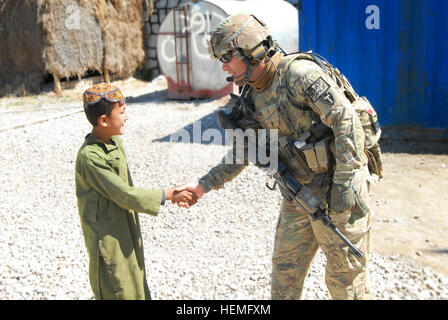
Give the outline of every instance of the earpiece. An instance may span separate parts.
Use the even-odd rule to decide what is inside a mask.
[[[264,48],[264,46],[261,46],[257,48],[251,53],[250,57],[248,57],[251,63],[252,64],[256,64],[262,62],[264,58],[267,54],[267,52]]]

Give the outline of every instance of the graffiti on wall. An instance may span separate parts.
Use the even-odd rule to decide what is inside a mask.
[[[183,10],[173,10],[168,13],[161,26],[158,34],[157,45],[157,56],[163,74],[179,83],[186,80],[186,74],[187,72],[185,64],[178,64],[176,69],[176,60],[182,63],[187,61],[187,48],[188,46],[188,58],[190,77],[194,86],[198,89],[202,88],[219,89],[229,84],[225,81],[226,74],[221,69],[221,64],[210,57],[207,43],[210,38],[211,33],[218,23],[227,17],[227,14],[221,9],[209,3],[201,3],[201,6],[194,5],[189,7],[185,14]],[[187,45],[185,35],[188,35],[188,45]],[[215,76],[210,77],[211,73]]]

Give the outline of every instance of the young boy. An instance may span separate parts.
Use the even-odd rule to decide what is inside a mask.
[[[197,201],[197,197],[191,192],[176,192],[175,188],[162,190],[158,189],[148,190],[134,187],[128,167],[121,139],[116,136],[124,134],[124,125],[128,118],[125,109],[125,101],[120,89],[108,83],[100,83],[86,90],[83,95],[84,110],[88,120],[93,126],[92,132],[87,136],[77,155],[75,175],[77,199],[82,228],[89,257],[89,280],[95,299],[151,299],[146,280],[141,231],[137,211],[156,215],[166,199],[188,208]]]

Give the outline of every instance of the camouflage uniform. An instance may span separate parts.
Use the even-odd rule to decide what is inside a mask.
[[[286,162],[299,182],[311,188],[324,202],[329,204],[329,211],[334,223],[350,241],[364,253],[364,257],[359,258],[348,251],[348,247],[328,228],[319,221],[313,221],[300,206],[283,198],[276,231],[273,258],[272,283],[272,299],[300,299],[304,282],[315,254],[320,246],[327,259],[326,272],[326,283],[333,299],[364,299],[370,297],[367,282],[367,273],[366,266],[370,253],[370,226],[371,214],[368,208],[368,180],[370,176],[367,166],[367,159],[364,153],[364,132],[360,121],[350,102],[341,88],[339,79],[310,59],[306,54],[302,54],[301,59],[293,59],[297,56],[283,56],[279,66],[279,76],[275,78],[269,88],[260,93],[250,89],[248,95],[254,106],[253,114],[258,121],[259,128],[274,129],[278,130],[279,140],[300,141],[301,137],[321,122],[330,128],[333,135],[329,145],[333,159],[333,164],[324,169],[310,168],[304,153],[294,147],[294,156],[288,156],[287,146],[280,144],[279,155]],[[224,160],[210,171],[198,181],[206,192],[217,189],[240,173],[247,164],[224,164]],[[339,208],[339,203],[345,203],[350,195],[344,191],[352,187],[356,190],[355,205],[347,210],[343,207]],[[351,217],[355,223],[348,223]]]

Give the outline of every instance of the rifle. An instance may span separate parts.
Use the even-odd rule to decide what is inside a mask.
[[[320,220],[324,225],[328,227],[359,257],[363,257],[363,253],[347,239],[337,227],[333,223],[330,216],[327,213],[327,205],[323,203],[321,199],[317,197],[311,189],[297,181],[283,161],[279,158],[278,163],[278,168],[272,175],[275,180],[274,186],[265,185],[271,190],[274,190],[277,184],[285,197],[289,198],[288,200],[297,202],[312,218],[314,220]],[[238,121],[237,117],[240,113],[235,111],[235,107],[229,115],[222,110],[218,111],[217,116],[220,126],[224,129],[242,129],[237,122]]]

